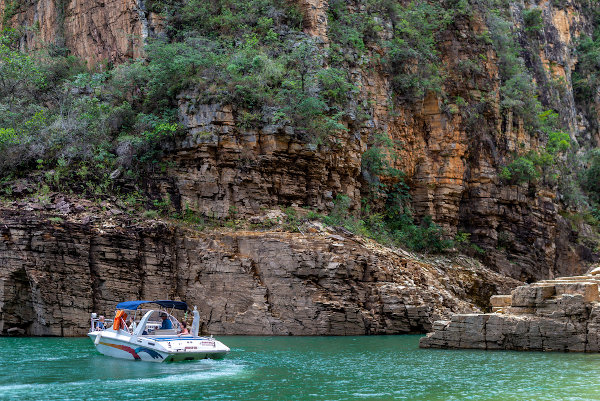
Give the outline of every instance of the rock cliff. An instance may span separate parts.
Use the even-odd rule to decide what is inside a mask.
[[[598,269],[585,276],[573,276],[542,281],[528,286],[521,286],[512,291],[511,295],[492,297],[491,302],[496,313],[484,314],[460,314],[452,316],[451,320],[434,322],[433,331],[421,339],[420,348],[466,348],[496,350],[500,349],[517,350],[544,351],[600,352],[598,330],[600,322],[600,300],[598,294]]]
[[[380,62],[386,51],[370,45],[363,52],[348,54],[347,68],[357,89],[355,103],[365,105],[364,118],[350,115],[343,122],[348,131],[337,133],[326,146],[307,143],[294,136],[292,126],[263,124],[256,128],[244,128],[236,109],[229,104],[206,103],[202,94],[190,87],[178,96],[179,119],[187,132],[165,157],[165,173],[148,178],[150,191],[168,198],[179,211],[188,209],[210,217],[250,217],[279,206],[307,207],[324,212],[331,210],[337,194],[347,195],[355,212],[368,189],[362,157],[378,132],[401,144],[395,166],[406,174],[417,219],[429,216],[451,236],[464,231],[485,253],[483,260],[497,275],[480,266],[467,266],[451,262],[422,262],[371,246],[355,238],[256,232],[192,233],[170,225],[130,226],[124,221],[89,224],[70,222],[54,224],[32,212],[5,210],[0,220],[3,237],[0,259],[0,331],[20,326],[32,334],[74,335],[83,333],[88,311],[110,309],[117,301],[128,298],[174,296],[199,304],[208,329],[214,333],[259,334],[359,334],[420,332],[428,329],[435,317],[472,308],[480,285],[485,294],[516,285],[510,278],[529,282],[563,275],[582,274],[598,256],[586,235],[590,230],[584,221],[572,222],[555,184],[508,184],[499,178],[499,169],[515,155],[544,147],[543,140],[525,129],[523,121],[500,107],[499,56],[485,38],[490,29],[482,2],[472,1],[474,18],[456,18],[438,43],[445,97],[432,90],[417,101],[395,97],[392,76]],[[53,43],[97,68],[143,56],[144,39],[162,31],[162,17],[146,9],[144,1],[0,0],[1,28],[22,26],[21,49],[26,50]],[[572,76],[577,60],[572,50],[579,36],[593,32],[581,1],[521,1],[510,1],[510,17],[523,45],[522,55],[538,82],[562,82],[538,94],[547,106],[558,109],[570,136],[582,147],[597,145],[597,116],[587,114],[574,98]],[[297,1],[304,18],[303,29],[325,49],[329,44],[329,3],[324,0]],[[541,9],[542,28],[532,40],[523,33],[524,12],[533,7]],[[351,14],[365,9],[360,1],[343,3]],[[393,27],[384,23],[380,36],[389,40]]]
[[[361,162],[361,154],[368,147],[374,132],[383,132],[401,144],[397,167],[405,173],[411,188],[412,205],[418,217],[430,216],[452,236],[459,231],[470,233],[472,241],[486,250],[486,262],[498,271],[521,280],[534,280],[568,274],[582,274],[587,264],[598,257],[578,232],[586,232],[586,227],[574,227],[559,213],[563,208],[555,187],[531,184],[510,185],[499,179],[498,170],[515,154],[544,147],[539,137],[527,133],[519,119],[500,111],[498,94],[500,85],[497,54],[477,37],[489,29],[481,17],[468,20],[458,20],[440,45],[444,70],[448,77],[444,89],[450,98],[463,98],[480,105],[482,109],[452,114],[447,112],[448,103],[432,92],[418,104],[393,102],[391,76],[376,61],[364,67],[349,67],[360,90],[357,99],[370,103],[369,118],[358,125],[351,123],[349,133],[336,138],[335,148],[308,147],[290,137],[289,127],[269,126],[254,130],[239,129],[235,114],[228,105],[201,104],[198,94],[188,93],[180,97],[180,115],[190,134],[171,157],[175,166],[170,172],[173,181],[162,188],[183,207],[187,205],[202,212],[224,216],[231,207],[243,214],[254,214],[262,207],[294,204],[325,210],[331,209],[336,194],[348,195],[357,209],[366,190]],[[524,55],[535,68],[538,81],[564,80],[565,89],[559,97],[555,90],[542,91],[541,96],[559,100],[554,106],[560,110],[571,136],[583,146],[594,143],[586,115],[575,105],[571,77],[576,61],[572,51],[576,38],[591,30],[577,2],[559,7],[552,2],[544,2],[540,5],[544,24],[543,35],[538,39],[539,55],[526,46]],[[314,22],[323,20],[323,3],[303,3],[302,9],[308,14],[306,28],[313,36],[325,37],[326,23],[317,31]],[[516,1],[511,11],[516,26],[523,24],[523,12],[530,6]],[[465,69],[464,65],[483,54],[485,59],[475,71]],[[481,112],[485,117],[474,125],[468,116]],[[382,49],[371,49],[373,55]]]
[[[179,298],[198,306],[205,331],[216,334],[295,335],[347,335],[417,333],[430,330],[432,321],[456,312],[478,311],[477,305],[492,294],[509,290],[518,283],[484,268],[479,262],[463,257],[419,258],[401,251],[394,251],[352,235],[324,230],[306,234],[271,231],[252,231],[210,230],[202,232],[157,221],[140,224],[120,215],[100,219],[98,214],[72,212],[57,220],[43,212],[30,212],[27,216],[15,209],[3,209],[0,248],[0,334],[18,330],[30,335],[76,336],[87,333],[90,311],[111,314],[117,302],[128,299]],[[59,202],[74,205],[63,197]]]
[[[461,98],[475,104],[482,99],[492,104],[472,113],[483,113],[484,119],[475,125],[469,122],[466,113],[448,113],[446,109],[453,106],[432,92],[420,103],[394,103],[390,75],[374,60],[364,67],[348,65],[360,91],[356,99],[371,104],[367,120],[336,140],[337,147],[332,149],[309,147],[290,136],[289,127],[266,126],[255,130],[240,129],[231,106],[199,103],[199,94],[188,92],[180,97],[180,118],[190,133],[171,157],[176,165],[169,171],[171,179],[161,188],[180,204],[211,215],[224,216],[232,208],[249,216],[263,207],[294,204],[328,210],[337,194],[347,194],[353,201],[353,207],[358,208],[365,189],[361,168],[361,156],[376,132],[383,132],[403,145],[397,167],[408,174],[416,217],[430,216],[451,235],[459,231],[470,233],[473,241],[487,251],[486,262],[497,270],[522,280],[536,280],[557,275],[583,273],[585,263],[595,259],[589,248],[577,239],[579,228],[567,237],[561,233],[568,223],[558,214],[562,207],[554,189],[530,184],[507,185],[498,178],[498,169],[512,154],[541,146],[539,139],[524,130],[522,121],[500,111],[498,93],[500,84],[497,54],[478,38],[487,31],[484,6],[474,4],[476,18],[456,20],[440,46],[443,69],[448,76],[444,89],[448,99]],[[142,55],[144,39],[154,30],[161,30],[160,17],[146,10],[143,1],[95,2],[44,0],[29,2],[0,1],[0,11],[12,8],[4,25],[31,27],[22,36],[22,48],[34,47],[42,43],[63,43],[75,55],[95,64],[101,61],[117,62]],[[559,109],[571,136],[582,145],[592,144],[597,134],[588,129],[596,124],[576,106],[573,96],[572,73],[577,61],[573,53],[573,46],[579,36],[592,33],[580,1],[539,3],[544,28],[532,47],[524,37],[524,57],[536,72],[538,82],[561,80],[565,89],[544,90],[541,95]],[[306,32],[327,44],[327,1],[300,1],[299,6],[304,15]],[[517,28],[523,25],[523,12],[533,6],[529,2],[513,1],[509,10]],[[465,68],[477,58],[483,60],[477,68]],[[362,8],[349,3],[349,13]],[[383,50],[375,48],[367,50],[372,56]]]
[[[4,15],[0,25],[0,29],[11,27],[19,27],[24,31],[21,40],[21,49],[28,50],[50,45],[68,49],[73,55],[86,61],[91,68],[102,63],[118,63],[129,59],[142,57],[144,41],[149,35],[161,31],[161,17],[145,9],[144,1],[134,0],[117,1],[49,0],[24,1],[20,0],[2,0],[0,4],[0,14]]]

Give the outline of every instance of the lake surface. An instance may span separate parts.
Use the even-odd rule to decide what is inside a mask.
[[[328,337],[229,337],[221,336],[220,340],[233,349],[226,359],[218,361],[207,360],[167,364],[118,360],[98,354],[89,338],[0,338],[0,400],[193,400],[204,399],[229,400],[527,400],[600,400],[600,354],[535,353],[531,352],[423,350],[418,348],[418,336]]]

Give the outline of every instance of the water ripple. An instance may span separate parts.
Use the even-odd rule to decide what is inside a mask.
[[[391,336],[387,337],[227,337],[220,339],[232,348],[231,355],[220,361],[209,360],[166,364],[121,360],[98,355],[89,339],[0,339],[0,400],[42,399],[47,400],[70,400],[93,399],[97,401],[114,399],[116,388],[120,400],[136,400],[142,398],[146,401],[203,399],[226,400],[397,400],[418,401],[475,400],[479,401],[554,400],[574,401],[600,399],[600,356],[587,354],[424,350],[417,348],[418,336]]]

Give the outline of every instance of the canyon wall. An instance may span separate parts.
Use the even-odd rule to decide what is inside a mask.
[[[333,207],[333,199],[339,194],[347,195],[358,209],[367,188],[360,158],[377,133],[383,133],[401,144],[396,167],[404,172],[411,189],[412,205],[418,218],[429,216],[451,236],[460,231],[471,234],[471,240],[486,251],[486,262],[498,271],[524,281],[584,272],[586,263],[597,259],[593,246],[578,235],[586,227],[575,227],[559,213],[562,208],[556,186],[530,183],[510,185],[499,178],[499,169],[516,155],[546,146],[536,134],[529,134],[517,117],[500,110],[500,90],[499,61],[493,47],[477,38],[488,31],[485,19],[477,14],[474,18],[457,19],[440,44],[444,73],[448,75],[443,89],[449,99],[466,98],[473,109],[452,113],[447,110],[458,106],[444,103],[439,95],[429,92],[421,102],[394,102],[390,76],[376,60],[361,68],[348,66],[353,82],[360,89],[356,102],[370,102],[369,117],[363,121],[348,121],[349,132],[334,139],[335,146],[308,146],[295,139],[291,127],[270,126],[249,130],[238,127],[233,109],[227,105],[201,104],[198,93],[188,92],[180,97],[180,119],[188,129],[188,135],[170,158],[174,166],[169,171],[171,182],[162,184],[162,191],[178,202],[181,208],[189,207],[208,215],[226,216],[232,209],[241,215],[252,215],[267,207],[296,204],[326,211]],[[591,32],[578,2],[568,2],[559,7],[550,2],[540,2],[544,27],[538,38],[539,55],[526,46],[522,56],[535,72],[537,82],[559,80],[565,84],[562,91],[557,88],[543,89],[540,97],[553,99],[573,140],[583,147],[595,144],[585,115],[575,105],[571,78],[576,60],[573,47],[578,37]],[[307,15],[307,33],[324,39],[326,24],[318,31],[314,23],[323,19],[323,4],[301,7]],[[523,11],[534,4],[515,2],[510,9],[516,26],[523,25]],[[483,114],[475,123],[468,121],[470,114]],[[474,61],[479,65],[476,69],[463,67]],[[370,49],[372,55],[383,49]],[[349,58],[360,59],[356,53]]]
[[[199,308],[204,331],[216,334],[292,335],[348,335],[417,333],[430,330],[433,320],[447,317],[451,312],[479,311],[476,305],[495,293],[509,290],[519,283],[484,268],[480,263],[464,257],[420,259],[402,252],[393,251],[351,235],[333,233],[325,230],[307,234],[279,232],[213,231],[199,232],[154,221],[142,225],[133,223],[125,217],[92,218],[72,213],[59,222],[32,213],[25,217],[17,208],[1,210],[0,268],[0,335],[12,329],[31,335],[77,336],[87,333],[90,312],[111,315],[117,302],[130,299],[181,299]]]
[[[585,272],[587,263],[597,259],[593,245],[583,239],[584,224],[575,225],[560,214],[563,209],[556,187],[530,184],[509,185],[498,179],[499,168],[514,155],[544,146],[539,137],[528,135],[521,121],[500,110],[498,59],[491,45],[478,39],[487,29],[485,18],[476,9],[474,18],[457,19],[439,44],[448,99],[464,98],[473,105],[485,100],[492,105],[477,111],[484,117],[474,124],[434,92],[417,101],[393,99],[390,75],[373,56],[368,64],[347,67],[358,92],[356,101],[368,103],[367,119],[347,118],[348,131],[337,134],[327,146],[310,144],[296,138],[288,125],[241,128],[234,109],[228,104],[203,104],[192,88],[179,96],[179,117],[187,133],[167,157],[167,173],[151,179],[149,185],[181,209],[189,208],[209,217],[250,217],[275,206],[306,206],[322,212],[330,211],[338,194],[348,195],[356,211],[367,188],[361,157],[378,132],[401,143],[396,167],[405,172],[417,219],[430,215],[450,236],[463,231],[486,252],[482,259],[492,270],[519,280],[529,281]],[[89,311],[109,311],[117,301],[132,298],[179,297],[199,306],[212,333],[261,334],[367,334],[427,331],[436,315],[470,309],[474,303],[461,301],[474,281],[492,291],[511,281],[479,267],[470,268],[453,264],[429,264],[374,249],[349,238],[338,239],[277,233],[218,233],[192,234],[170,226],[130,227],[122,221],[93,227],[82,223],[51,224],[32,212],[5,212],[0,221],[2,230],[0,313],[1,330],[21,326],[33,334],[74,335],[83,333]],[[143,2],[134,0],[97,2],[45,0],[19,2],[0,0],[0,13],[13,8],[3,26],[26,27],[20,42],[24,50],[48,44],[63,46],[95,67],[143,56],[144,38],[162,30],[160,17],[145,10]],[[540,95],[559,99],[560,112],[571,136],[583,146],[595,144],[597,134],[589,127],[598,126],[576,106],[572,92],[573,46],[579,36],[592,33],[579,1],[513,2],[511,8],[514,25],[521,26],[525,7],[540,6],[544,25],[539,38],[539,54],[526,47],[523,56],[528,64],[542,66],[535,77],[537,82],[561,78],[566,90],[558,95],[551,90]],[[319,39],[319,46],[328,46],[327,1],[301,0],[305,32]],[[383,49],[371,48],[368,54],[381,56]],[[478,65],[476,70],[463,67],[474,59]],[[349,1],[349,11],[359,7]]]

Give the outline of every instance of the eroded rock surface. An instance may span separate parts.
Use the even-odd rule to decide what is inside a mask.
[[[284,126],[270,126],[260,130],[240,130],[237,126],[230,106],[198,104],[195,95],[190,93],[180,99],[180,115],[189,132],[169,159],[173,162],[168,172],[171,181],[162,184],[161,190],[168,193],[184,209],[188,207],[205,215],[222,218],[228,216],[233,209],[238,216],[250,216],[258,214],[267,207],[296,204],[324,211],[333,207],[333,199],[338,194],[344,194],[354,201],[354,206],[360,205],[360,178],[362,148],[359,141],[341,142],[337,150],[317,150],[291,135]]]
[[[491,295],[514,287],[517,282],[492,272],[475,261],[460,257],[421,260],[399,250],[394,251],[350,235],[321,232],[306,235],[286,232],[196,232],[158,222],[136,226],[120,215],[90,223],[88,217],[82,220],[70,219],[56,223],[35,215],[3,210],[0,229],[0,334],[19,329],[31,335],[81,335],[87,332],[90,311],[111,314],[117,302],[134,299],[179,298],[199,307],[205,331],[215,334],[300,335],[343,335],[416,333],[430,330],[432,322],[453,312],[479,311],[477,306]]]
[[[363,105],[364,117],[349,114],[343,122],[349,129],[331,140],[336,146],[317,146],[298,139],[291,126],[272,126],[265,123],[254,129],[241,128],[233,105],[206,104],[193,87],[180,95],[179,116],[188,133],[170,156],[169,179],[156,186],[183,210],[188,207],[209,216],[224,217],[232,211],[241,216],[252,216],[264,208],[295,204],[323,211],[330,210],[337,195],[347,195],[357,211],[368,188],[361,159],[376,134],[383,134],[401,144],[395,166],[404,172],[411,188],[412,204],[417,220],[429,216],[451,236],[461,231],[470,234],[470,240],[486,251],[486,264],[501,273],[526,282],[570,274],[582,274],[590,262],[597,261],[596,246],[577,236],[587,228],[572,229],[560,214],[562,207],[557,189],[534,184],[509,185],[499,179],[498,172],[517,155],[545,147],[543,138],[526,130],[522,121],[500,107],[499,59],[492,45],[480,39],[490,30],[484,8],[474,7],[472,18],[458,17],[438,42],[445,99],[430,91],[423,99],[397,99],[392,86],[393,76],[380,61],[385,49],[372,45],[365,49],[366,59],[358,51],[346,54],[348,74],[357,90],[352,101]],[[20,47],[25,50],[52,43],[65,47],[92,65],[122,62],[142,55],[145,38],[162,29],[161,18],[145,9],[144,1],[133,0],[100,2],[43,0],[21,3],[2,24],[25,27]],[[573,98],[572,74],[578,61],[573,48],[580,35],[591,35],[593,28],[582,1],[538,2],[543,28],[537,33],[535,49],[524,47],[522,56],[542,88],[539,97],[559,111],[572,138],[584,147],[597,143],[597,117],[584,114]],[[325,46],[328,41],[327,0],[301,0],[296,2],[304,17],[304,31]],[[523,14],[534,3],[517,0],[509,2],[510,16],[516,28],[524,25]],[[392,40],[394,27],[385,25],[378,34],[383,41]],[[357,12],[362,5],[349,2],[347,13]],[[8,1],[0,0],[0,15],[5,13]],[[564,82],[564,89],[542,83]],[[481,115],[480,121],[469,122],[469,115]],[[458,98],[467,104],[459,107]],[[478,68],[466,68],[474,63]]]
[[[14,15],[0,22],[0,28],[17,27],[24,28],[20,47],[25,51],[52,44],[69,49],[76,56],[86,61],[91,68],[102,63],[116,63],[143,56],[144,40],[153,32],[162,30],[162,17],[146,11],[143,0],[108,0],[104,1],[70,0],[40,0],[24,3],[15,9]],[[0,0],[0,14],[3,15],[10,1]]]
[[[463,348],[496,350],[500,349],[517,350],[550,351],[600,352],[600,300],[598,294],[598,285],[600,281],[599,270],[594,270],[591,274],[543,281],[530,285],[517,287],[510,295],[491,297],[494,313],[482,314],[459,314],[452,316],[450,320],[437,321],[433,325],[433,332],[422,338],[419,346],[423,348]]]

